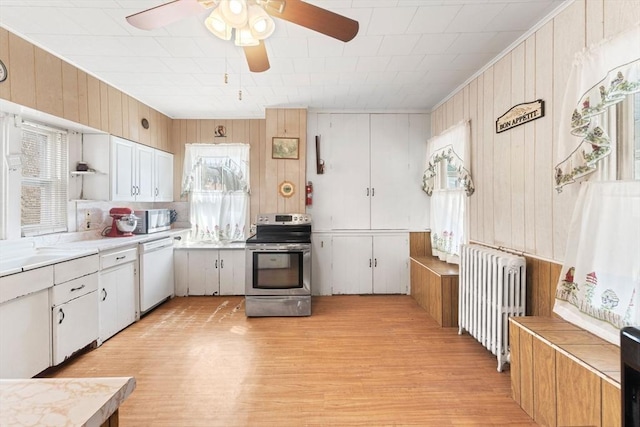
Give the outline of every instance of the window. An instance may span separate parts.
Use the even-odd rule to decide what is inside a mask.
[[[192,228],[191,238],[195,240],[220,242],[221,241],[244,241],[246,237],[247,223],[249,208],[249,144],[186,144],[183,172],[183,194],[189,193],[190,209],[190,221]]]
[[[21,227],[23,236],[32,236],[67,231],[67,225],[68,149],[68,138],[66,132],[37,124],[24,122],[22,127],[21,150],[22,173],[21,188]]]
[[[600,121],[600,125],[611,138],[611,154],[603,160],[597,171],[591,179],[597,181],[616,181],[640,180],[640,93],[627,95],[624,101],[618,103],[604,114]]]

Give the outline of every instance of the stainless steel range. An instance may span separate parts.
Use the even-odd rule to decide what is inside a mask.
[[[246,241],[246,262],[247,270],[245,286],[246,304],[246,313],[247,317],[272,316],[311,316],[311,216],[307,214],[259,214],[256,220],[256,234]]]

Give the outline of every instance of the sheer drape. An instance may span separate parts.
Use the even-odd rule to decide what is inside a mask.
[[[555,167],[555,176],[556,188],[559,193],[563,186],[574,182],[578,179],[597,170],[598,163],[611,153],[611,140],[602,121],[607,120],[604,114],[610,107],[622,101],[630,94],[640,91],[640,25],[611,39],[604,41],[587,49],[576,56],[565,92],[558,131],[558,163]]]
[[[186,144],[182,184],[182,194],[189,194],[190,208],[190,220],[192,227],[192,239],[212,242],[245,240],[249,205],[249,144]]]
[[[466,234],[467,224],[467,215],[466,208],[468,196],[472,195],[475,189],[468,166],[468,156],[470,144],[470,130],[468,122],[463,121],[432,138],[428,142],[428,155],[427,168],[423,177],[423,189],[431,198],[430,209],[432,254],[447,262],[459,264],[460,246],[468,241]]]
[[[615,344],[619,344],[619,328],[631,325],[640,325],[640,313],[638,309],[640,285],[640,182],[582,182],[570,227],[566,256],[557,289],[554,311],[567,320]]]

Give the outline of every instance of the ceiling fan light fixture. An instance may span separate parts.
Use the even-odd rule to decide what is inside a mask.
[[[247,5],[245,0],[221,0],[217,10],[219,10],[221,14],[229,25],[235,28],[240,28],[246,25],[248,17]]]
[[[253,37],[250,29],[247,24],[247,26],[240,28],[235,28],[235,38],[234,42],[236,46],[244,47],[247,46],[256,46],[259,44],[259,40]]]
[[[253,38],[260,40],[266,39],[268,37],[275,31],[275,24],[273,20],[266,12],[263,8],[257,5],[251,5],[248,10],[248,24]]]
[[[217,8],[205,19],[205,24],[208,30],[215,35],[220,38],[224,40],[230,40],[231,38],[232,29],[225,21]]]

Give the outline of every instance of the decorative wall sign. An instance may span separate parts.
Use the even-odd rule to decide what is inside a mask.
[[[272,158],[277,159],[299,159],[299,151],[298,147],[299,143],[299,138],[277,137],[273,137],[272,142]]]
[[[293,196],[295,192],[295,185],[292,183],[288,181],[283,181],[279,186],[279,194],[284,197],[288,198]]]
[[[500,133],[523,124],[540,118],[544,116],[544,102],[541,98],[532,102],[518,104],[514,106],[496,120],[496,133]]]

